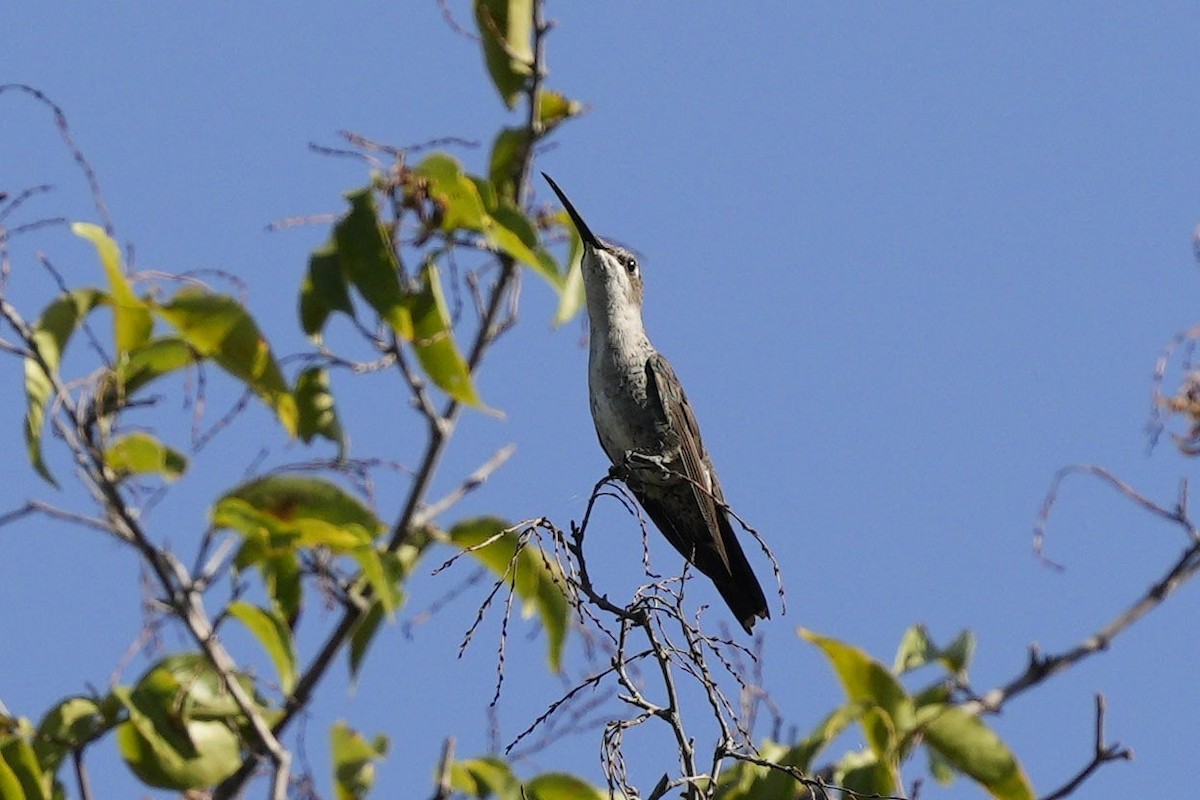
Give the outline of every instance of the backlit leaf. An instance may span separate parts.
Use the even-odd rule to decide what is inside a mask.
[[[518,97],[532,71],[533,59],[532,39],[533,27],[533,13],[532,0],[475,0],[474,8],[488,73],[507,107],[514,108]]]
[[[167,303],[156,308],[158,314],[177,329],[181,337],[202,356],[212,359],[230,374],[241,381],[274,410],[281,423],[290,434],[296,435],[298,418],[295,401],[263,335],[245,307],[234,298],[189,287],[181,291]]]
[[[111,376],[107,378],[101,392],[100,406],[101,413],[107,415],[116,410],[144,387],[159,378],[196,363],[198,356],[183,338],[172,336],[152,339],[118,357]]]
[[[265,609],[243,601],[236,601],[229,604],[227,609],[230,615],[241,622],[260,641],[275,667],[280,679],[280,685],[285,695],[289,695],[295,686],[296,674],[296,656],[293,638],[286,620],[278,611]]]
[[[451,785],[454,789],[475,798],[484,798],[494,796],[502,800],[520,799],[520,783],[508,765],[498,757],[490,756],[481,758],[456,761],[451,765],[450,773]]]
[[[27,404],[24,432],[28,455],[32,465],[41,477],[53,485],[58,485],[44,462],[41,447],[41,440],[47,404],[53,392],[53,384],[58,375],[63,353],[70,338],[90,312],[98,305],[107,302],[108,296],[100,290],[87,288],[76,290],[62,295],[49,304],[32,327],[32,337],[40,360],[31,357],[25,359],[25,388]]]
[[[527,782],[524,787],[525,795],[530,800],[605,800],[609,795],[575,776],[564,773],[544,773]]]
[[[562,122],[583,112],[584,108],[582,103],[567,98],[559,92],[543,89],[539,94],[538,116],[542,126],[543,134],[548,133]]]
[[[479,408],[484,406],[475,389],[468,366],[455,343],[449,313],[442,289],[439,271],[433,261],[427,261],[422,271],[423,284],[421,292],[415,298],[412,309],[415,334],[413,344],[422,367],[436,386],[460,402]]]
[[[912,701],[903,687],[886,667],[871,658],[861,650],[834,639],[801,629],[800,635],[817,646],[824,652],[842,683],[848,697],[853,702],[877,707],[886,712],[895,731],[902,736],[912,729],[914,721],[914,710]]]
[[[73,223],[71,229],[77,235],[93,243],[97,250],[109,283],[114,324],[114,334],[118,355],[125,353],[143,344],[149,337],[153,327],[153,319],[149,306],[133,292],[131,285],[122,267],[120,249],[114,240],[99,226],[89,223]]]
[[[581,262],[583,251],[582,240],[566,212],[563,210],[558,212],[557,219],[569,233],[569,242],[568,267],[559,287],[559,303],[553,323],[557,328],[574,318],[584,306],[585,298]]]
[[[333,396],[329,388],[329,374],[327,370],[317,367],[308,367],[301,372],[297,378],[294,394],[298,409],[298,434],[302,441],[309,442],[318,435],[338,445],[339,459],[343,457],[346,445],[346,437],[337,414]]]
[[[301,285],[299,311],[303,332],[318,342],[329,316],[336,311],[341,311],[349,316],[354,317],[354,308],[349,296],[345,274],[335,240],[310,253],[308,271]]]
[[[188,461],[184,454],[164,444],[156,438],[143,432],[135,432],[119,438],[111,443],[104,451],[105,465],[120,477],[132,474],[155,474],[170,482],[178,479],[186,469]]]
[[[374,762],[386,755],[388,744],[386,737],[380,736],[370,743],[360,734],[352,729],[344,721],[338,721],[331,727],[331,751],[335,789],[335,796],[340,800],[357,800],[366,796],[373,785],[375,777]]]
[[[409,296],[400,284],[399,265],[387,234],[381,225],[373,193],[369,186],[345,194],[351,207],[349,212],[338,221],[334,229],[334,246],[344,277],[383,320],[387,321],[399,337],[406,340],[412,337],[412,325],[408,310]],[[310,262],[310,279],[314,292],[327,290],[331,293],[320,300],[332,310],[340,310],[352,315],[353,311],[345,294],[344,283],[339,283],[332,274],[327,251],[316,252]],[[310,315],[323,321],[328,312],[320,316],[319,310],[310,310]],[[312,334],[306,321],[305,332]]]
[[[26,737],[18,736],[0,736],[0,796],[6,799],[11,795],[16,800],[51,800],[52,795],[53,775],[44,771],[38,762],[33,748]]]
[[[483,198],[476,183],[465,174],[461,165],[456,159],[443,153],[434,153],[427,157],[413,171],[426,178],[429,184],[429,192],[442,211],[441,228],[446,231],[464,230],[484,231],[487,215]]]
[[[1026,775],[1013,754],[997,735],[976,716],[953,706],[946,706],[943,712],[924,727],[925,740],[928,747],[936,752],[956,770],[968,776],[981,785],[997,800],[1033,800],[1035,795]]]
[[[119,704],[114,704],[114,698],[99,700],[90,697],[74,696],[62,700],[48,711],[39,724],[33,745],[38,761],[46,772],[53,774],[71,749],[81,748],[105,734],[116,723]]]
[[[241,765],[240,711],[224,687],[222,679],[202,655],[191,653],[165,657],[149,670],[133,688],[116,687],[112,693],[124,704],[129,719],[117,728],[117,744],[125,761],[142,781],[152,786],[180,790],[209,788],[232,774]],[[246,688],[248,680],[239,675],[238,681]]]
[[[490,157],[488,177],[499,196],[510,203],[514,203],[518,200],[516,190],[524,164],[530,139],[529,130],[523,127],[509,127],[501,130],[494,141]]]

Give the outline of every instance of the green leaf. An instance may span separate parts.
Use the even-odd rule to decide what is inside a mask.
[[[908,629],[902,638],[893,666],[893,671],[899,675],[936,661],[942,664],[949,673],[964,680],[975,649],[975,636],[971,631],[963,629],[945,650],[936,646],[924,625],[917,624]]]
[[[562,94],[555,91],[543,89],[539,94],[538,116],[542,126],[543,135],[548,133],[562,122],[583,112],[584,108],[583,104],[578,101],[568,99]]]
[[[20,778],[13,766],[8,765],[3,747],[4,739],[0,739],[0,797],[16,800],[26,800],[27,796]]]
[[[134,688],[116,687],[112,693],[124,706],[130,718],[117,728],[117,742],[123,758],[139,779],[152,786],[180,790],[210,788],[233,773],[241,764],[241,736],[236,728],[244,722],[234,701],[228,696],[220,676],[199,653],[168,656],[151,668]],[[246,687],[246,678],[239,676],[239,683]]]
[[[279,557],[287,557],[283,564],[294,566],[295,553],[302,548],[324,547],[339,555],[348,555],[358,562],[364,578],[389,612],[398,607],[402,599],[399,584],[408,573],[400,556],[382,551],[374,541],[384,530],[383,523],[359,500],[328,481],[305,476],[271,475],[243,484],[222,497],[213,508],[212,517],[214,526],[240,531],[246,538],[233,563],[240,569],[256,564],[266,577],[274,577]],[[280,605],[291,619],[299,610],[292,600],[284,598]],[[294,572],[286,574],[288,591],[299,592]]]
[[[502,800],[520,797],[520,783],[508,765],[497,757],[491,756],[481,758],[456,761],[450,767],[450,782],[453,789],[476,798],[485,798],[493,795]]]
[[[349,212],[339,220],[334,229],[334,244],[344,280],[348,280],[382,319],[388,322],[398,337],[407,341],[414,335],[409,310],[410,297],[401,285],[399,266],[389,238],[381,225],[373,193],[369,186],[345,194],[351,207]],[[340,286],[329,273],[332,268],[327,262],[328,253],[323,250],[313,254],[318,272],[314,272],[314,263],[310,259],[310,278],[314,291],[330,290],[331,294],[322,300],[334,310],[341,310],[353,316],[353,310],[345,294],[344,283]],[[324,316],[310,309],[309,315],[324,322]],[[311,335],[309,324],[305,322],[305,331]],[[302,320],[304,312],[302,292]]]
[[[374,783],[375,775],[375,762],[386,754],[389,745],[385,736],[377,736],[373,742],[368,742],[361,734],[351,729],[344,721],[337,721],[331,727],[331,750],[335,787],[335,796],[340,800],[357,800],[366,796]]]
[[[289,434],[296,435],[298,415],[295,402],[265,339],[245,307],[234,298],[189,287],[177,293],[172,300],[156,309],[159,315],[176,327],[183,339],[202,356],[212,359],[230,374],[244,383],[273,410]]]
[[[520,546],[520,537],[502,520],[492,517],[480,517],[459,522],[449,532],[450,542],[464,549],[473,548],[471,554],[507,582],[514,584],[516,593],[523,601],[523,611],[525,618],[537,611],[547,634],[549,668],[556,672],[560,671],[569,615],[569,607],[565,592],[566,582],[555,562],[546,556],[538,547],[531,545]]]
[[[308,336],[319,342],[326,322],[332,313],[340,311],[354,319],[355,313],[349,294],[341,258],[335,240],[315,250],[310,254],[308,271],[301,285],[299,311],[303,331]],[[384,307],[391,307],[386,302]]]
[[[544,773],[525,783],[525,796],[531,800],[605,800],[609,795],[577,777],[566,773]]]
[[[116,724],[119,706],[110,698],[99,702],[91,697],[74,696],[62,700],[45,714],[33,739],[33,745],[39,764],[46,773],[54,774],[65,756],[73,749],[78,749],[99,738]]]
[[[443,231],[467,230],[483,232],[489,218],[478,185],[465,174],[461,164],[454,158],[443,153],[433,153],[413,170],[428,181],[429,193],[442,211],[440,225]]]
[[[868,797],[875,796],[890,795],[894,792],[903,792],[903,787],[897,785],[898,776],[895,770],[887,764],[879,762],[874,753],[869,751],[847,753],[835,768],[834,783],[859,795]]]
[[[976,647],[976,637],[970,630],[963,630],[949,645],[940,652],[939,659],[953,675],[965,681]]]
[[[892,671],[898,675],[918,668],[935,659],[937,655],[937,648],[933,644],[924,625],[918,624],[907,629],[902,637],[893,665]]]
[[[281,613],[275,609],[268,610],[243,601],[235,601],[228,606],[228,613],[235,619],[241,621],[263,646],[274,665],[279,676],[281,688],[285,695],[290,695],[295,686],[296,676],[296,655],[293,637],[287,622]]]
[[[132,474],[152,474],[159,475],[169,482],[177,480],[187,468],[188,461],[185,455],[176,450],[165,445],[155,437],[141,432],[135,432],[119,438],[110,444],[104,451],[104,458],[106,466],[120,477]]]
[[[329,374],[327,370],[319,367],[308,367],[301,372],[297,379],[294,395],[298,409],[298,435],[306,444],[318,435],[338,445],[338,460],[344,458],[347,441],[345,433],[340,423],[332,394],[329,387]]]
[[[533,21],[532,0],[475,0],[474,9],[488,72],[501,98],[509,109],[515,108],[517,99],[532,73],[534,55],[532,47]]]
[[[559,303],[553,323],[555,327],[561,326],[575,317],[584,306],[585,296],[581,265],[583,249],[581,239],[573,224],[569,223],[569,218],[565,210],[560,210],[555,218],[569,232],[569,244],[568,267],[559,287]]]
[[[950,763],[937,751],[928,747],[924,749],[928,758],[928,770],[932,777],[941,785],[945,786],[951,784],[958,774]]]
[[[501,130],[494,141],[490,157],[488,177],[500,198],[510,203],[518,202],[516,188],[521,176],[530,140],[529,128],[521,127],[509,127]]]
[[[47,405],[53,391],[53,384],[58,375],[63,353],[70,338],[91,311],[98,305],[107,302],[107,295],[100,290],[88,288],[73,291],[60,296],[48,305],[32,328],[33,343],[42,361],[31,357],[25,359],[25,387],[27,403],[24,432],[28,455],[32,465],[40,476],[55,487],[59,486],[42,459],[41,440]]]
[[[449,312],[445,301],[438,269],[432,261],[427,261],[422,271],[423,286],[412,307],[415,335],[413,344],[422,367],[436,386],[458,401],[477,408],[485,408],[477,393],[467,364],[454,341]]]
[[[518,209],[505,201],[489,208],[490,218],[485,221],[485,236],[492,247],[503,253],[541,273],[546,267],[535,250],[538,240],[536,230],[531,221]],[[551,276],[542,275],[553,283],[558,279],[556,268]]]
[[[299,560],[293,551],[277,552],[261,561],[258,566],[263,576],[265,587],[269,596],[284,615],[290,629],[293,629],[302,609],[303,586],[300,569]]]
[[[1035,795],[1026,775],[1014,755],[998,736],[977,717],[953,706],[946,706],[944,711],[924,727],[925,743],[956,770],[968,776],[981,785],[997,800],[1033,800]]]
[[[887,713],[894,728],[901,736],[912,729],[914,721],[913,703],[904,688],[888,670],[861,650],[831,638],[822,636],[800,628],[800,636],[817,645],[826,655],[843,685],[848,697],[851,701],[878,707]]]
[[[114,240],[99,226],[89,223],[73,223],[71,229],[77,235],[93,243],[97,250],[109,282],[114,323],[114,334],[118,355],[125,353],[143,344],[148,340],[153,327],[153,320],[149,305],[135,294],[122,268],[120,249]]]
[[[291,475],[269,475],[240,485],[223,496],[213,508],[213,525],[239,531],[248,538],[259,540],[268,546],[257,555],[266,557],[276,551],[288,552],[298,548],[324,546],[340,554],[372,545],[373,539],[385,530],[383,524],[374,513],[356,498],[331,482],[314,477]]]
[[[0,796],[7,800],[10,796],[17,800],[52,800],[53,773],[45,772],[38,762],[34,749],[23,736],[6,736],[0,738]]]
[[[100,414],[105,415],[111,414],[131,398],[138,391],[157,379],[178,370],[196,363],[198,357],[190,345],[181,338],[172,336],[153,339],[123,354],[118,358],[112,374],[108,377],[100,392]]]
[[[350,677],[352,681],[356,680],[364,658],[384,616],[384,605],[376,599],[366,613],[361,616],[355,624],[351,633],[348,653]]]

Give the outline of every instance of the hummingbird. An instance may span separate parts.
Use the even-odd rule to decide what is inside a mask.
[[[638,258],[627,249],[606,242],[594,234],[553,179],[542,173],[567,210],[583,244],[581,267],[591,332],[588,365],[590,409],[601,447],[651,520],[675,549],[711,581],[748,634],[758,618],[770,618],[765,596],[734,532],[716,471],[705,449],[693,411],[674,369],[649,341],[642,318],[644,286]]]

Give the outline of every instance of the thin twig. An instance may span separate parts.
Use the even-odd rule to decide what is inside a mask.
[[[1093,757],[1081,770],[1060,788],[1042,798],[1042,800],[1060,800],[1070,795],[1077,789],[1103,764],[1118,760],[1133,760],[1133,751],[1116,743],[1109,745],[1105,743],[1105,722],[1106,702],[1103,694],[1097,693],[1095,697],[1096,712]]]

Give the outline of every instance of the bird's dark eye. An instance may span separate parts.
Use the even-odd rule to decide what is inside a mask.
[[[623,263],[628,273],[632,275],[637,272],[638,266],[636,259],[631,255],[626,255],[623,259]]]

